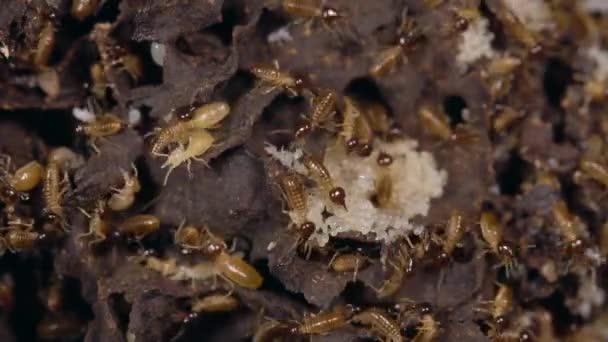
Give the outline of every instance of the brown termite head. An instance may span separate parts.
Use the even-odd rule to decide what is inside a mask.
[[[39,67],[44,67],[48,65],[50,59],[56,44],[55,29],[53,22],[51,20],[47,20],[42,29],[40,33],[35,53],[33,59],[34,64]]]
[[[159,230],[160,226],[160,220],[157,216],[148,214],[141,214],[132,216],[123,221],[118,227],[118,230],[122,233],[130,235],[134,237],[139,240]]]
[[[345,146],[347,150],[348,153],[350,153],[356,150],[359,146],[359,140],[356,138],[352,138],[348,140],[347,140],[345,144]],[[370,155],[371,153],[371,147],[370,149]]]
[[[203,249],[202,247],[202,252],[213,257],[218,256],[222,252],[224,252],[227,248],[226,242],[219,237],[215,235],[207,228],[205,228],[203,234],[202,239],[202,243]]]
[[[378,155],[377,159],[377,163],[379,166],[386,167],[391,165],[393,161],[393,157],[390,155],[384,152],[380,152]]]
[[[345,190],[341,187],[338,187],[340,186],[332,188],[329,192],[329,197],[331,201],[335,204],[342,206],[345,210],[348,210],[346,206],[345,200],[346,196]]]
[[[99,4],[99,0],[72,0],[71,15],[78,20],[83,21],[95,13],[97,9]]]
[[[25,165],[15,171],[15,172],[11,178],[10,182],[13,189],[19,192],[29,191],[35,188],[42,180],[44,176],[44,168],[39,162],[35,161],[31,161]]]

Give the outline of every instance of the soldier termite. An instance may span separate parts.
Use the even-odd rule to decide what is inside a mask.
[[[44,176],[44,168],[39,162],[35,161],[31,161],[15,171],[11,178],[9,183],[15,191],[22,192],[30,191],[40,184]]]
[[[76,128],[76,132],[88,136],[90,140],[89,142],[92,148],[98,153],[100,152],[96,145],[96,141],[101,138],[117,134],[127,127],[126,123],[115,115],[110,113],[107,113],[100,116],[97,116],[94,121],[79,124]]]
[[[327,89],[320,89],[312,101],[312,107],[309,122],[305,123],[296,130],[296,138],[300,138],[310,132],[322,127],[332,119],[336,112],[337,95],[333,90]]]
[[[346,210],[345,198],[346,196],[344,189],[338,186],[335,186],[328,170],[321,161],[309,155],[304,155],[301,160],[303,164],[308,171],[310,177],[326,192],[333,203],[342,206]]]
[[[134,238],[138,241],[155,232],[159,230],[160,226],[160,220],[157,216],[148,214],[139,214],[128,218],[119,224],[117,228],[120,233],[130,236]]]
[[[371,308],[357,314],[352,317],[351,322],[363,325],[369,327],[372,331],[380,336],[384,341],[391,342],[402,342],[404,339],[400,332],[399,324],[392,319],[384,312],[380,309],[376,308]]]
[[[93,14],[97,10],[98,4],[98,0],[72,0],[71,15],[75,18],[81,21],[85,20],[87,18]]]
[[[608,187],[608,168],[600,163],[586,157],[582,157],[580,161],[579,166],[580,170],[586,175],[590,178],[596,181],[606,187]]]
[[[287,92],[291,96],[296,96],[301,92],[305,82],[300,78],[291,76],[289,74],[279,70],[278,63],[275,62],[275,66],[264,66],[260,65],[250,68],[250,72],[257,78],[259,79],[262,85],[267,85],[268,89],[264,93],[269,93],[277,88],[281,88]]]
[[[293,334],[306,335],[325,335],[347,325],[350,312],[349,308],[342,306],[336,306],[333,310],[322,312],[312,316],[306,317],[299,323],[291,326],[290,330]]]
[[[88,242],[88,247],[90,248],[94,245],[103,242],[107,237],[110,233],[110,226],[106,220],[102,217],[104,213],[104,205],[103,201],[99,201],[95,209],[92,214],[90,214],[81,209],[81,212],[89,219],[88,228],[88,232],[80,235],[77,239],[83,239],[93,235],[94,239]]]
[[[43,210],[43,214],[48,221],[54,223],[59,223],[64,230],[66,229],[66,225],[62,203],[63,194],[67,191],[67,174],[64,173],[63,180],[61,175],[62,171],[58,163],[50,161],[47,165],[43,182],[43,195],[46,207]]]
[[[161,153],[170,145],[174,143],[183,143],[187,142],[191,132],[195,130],[209,129],[214,128],[230,113],[230,106],[225,102],[213,102],[192,109],[191,119],[187,120],[181,120],[173,124],[159,130],[151,149],[152,156],[167,156]]]
[[[48,65],[51,56],[56,44],[55,31],[54,25],[51,20],[47,20],[44,25],[39,35],[38,40],[37,46],[33,58],[33,62],[36,66],[40,67],[44,67]]]
[[[553,217],[563,241],[567,248],[568,253],[575,254],[582,254],[586,246],[584,239],[580,236],[583,234],[585,228],[584,224],[579,217],[570,212],[566,204],[562,199],[554,204],[552,209]]]
[[[482,237],[489,247],[490,251],[498,258],[505,267],[506,274],[509,275],[515,265],[515,257],[513,249],[503,240],[503,233],[504,227],[493,212],[486,210],[481,213],[479,225]]]
[[[236,310],[239,306],[239,301],[235,297],[225,294],[209,294],[202,298],[197,299],[193,301],[191,307],[191,311],[198,313],[207,313],[228,312]]]
[[[123,176],[124,186],[120,189],[113,189],[114,193],[113,193],[108,201],[108,205],[111,210],[116,211],[121,211],[127,209],[132,206],[135,199],[135,194],[140,191],[141,187],[138,177],[138,172],[136,167],[132,164],[133,173],[124,170],[120,170]]]
[[[439,322],[435,319],[433,315],[429,314],[424,314],[420,319],[420,326],[416,335],[413,340],[415,342],[432,342],[437,340],[440,334],[440,326]]]
[[[205,161],[197,157],[202,155],[212,147],[215,139],[212,135],[205,130],[191,132],[186,148],[181,145],[173,150],[168,156],[165,162],[160,168],[169,168],[164,179],[163,185],[166,185],[170,173],[176,168],[183,163],[187,163],[188,170],[190,175],[190,166],[191,160],[195,160],[204,162]]]

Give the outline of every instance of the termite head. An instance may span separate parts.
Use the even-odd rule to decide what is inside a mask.
[[[358,150],[358,155],[361,157],[367,157],[371,154],[372,150],[373,149],[371,144],[370,143],[366,143],[362,145],[361,145]]]
[[[42,211],[42,216],[45,221],[49,223],[54,224],[58,222],[59,220],[59,216],[54,212],[48,208],[44,208]]]
[[[359,140],[356,138],[352,138],[345,142],[347,152],[349,152],[349,153],[353,151],[357,148],[359,144]]]
[[[346,210],[348,210],[345,204],[345,195],[346,197],[345,190],[341,187],[334,187],[334,188],[330,190],[329,195],[330,199],[332,202],[341,206]]]
[[[513,250],[513,248],[507,243],[505,242],[501,242],[497,247],[497,251],[499,256],[505,260],[512,260],[515,256]]]
[[[532,335],[533,336],[531,332],[527,330],[524,330],[520,332],[519,337],[519,341],[521,342],[532,341],[533,339]]]
[[[190,106],[187,106],[183,107],[175,108],[174,113],[177,119],[181,121],[188,121],[192,119],[195,107]]]
[[[586,250],[587,246],[586,242],[582,239],[578,238],[566,244],[566,252],[570,255],[580,255],[584,254],[585,250]]]
[[[450,259],[450,255],[444,251],[442,250],[440,251],[439,251],[437,255],[432,259],[432,263],[440,267],[446,266],[449,263]]]
[[[393,160],[392,156],[384,152],[380,152],[378,155],[377,160],[377,164],[380,166],[388,166],[392,164]]]
[[[322,17],[324,21],[330,22],[335,20],[341,17],[341,16],[337,9],[327,6],[325,6],[322,11]]]
[[[13,188],[9,186],[6,186],[1,189],[2,194],[2,198],[4,202],[13,203],[18,199],[18,194]]]
[[[504,316],[498,316],[493,319],[494,329],[496,329],[498,331],[502,331],[507,328],[509,323],[508,319]]]
[[[434,310],[433,309],[433,305],[428,302],[421,302],[423,303],[418,303],[416,308],[418,312],[422,315],[428,314],[432,314]]]

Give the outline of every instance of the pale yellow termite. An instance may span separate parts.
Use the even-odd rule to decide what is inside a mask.
[[[183,163],[187,163],[188,171],[192,160],[204,161],[202,159],[196,158],[202,155],[212,147],[215,139],[210,133],[205,130],[193,131],[188,139],[188,143],[186,147],[181,145],[172,151],[167,158],[165,162],[161,167],[162,168],[169,167],[164,180],[164,184],[166,185],[170,173],[176,168]]]
[[[123,170],[121,170],[123,177],[124,184],[122,188],[118,189],[112,189],[116,192],[113,193],[108,201],[108,205],[111,210],[116,211],[120,211],[125,210],[132,206],[135,199],[135,195],[141,190],[141,186],[138,177],[138,172],[136,167],[132,164],[133,173]]]

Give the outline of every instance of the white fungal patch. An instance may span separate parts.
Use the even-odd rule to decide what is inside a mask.
[[[494,38],[494,34],[488,30],[489,23],[487,19],[483,18],[480,18],[469,25],[467,29],[461,34],[461,40],[456,58],[457,62],[463,70],[475,62],[484,57],[488,58],[492,58],[497,54],[491,45],[492,41]]]
[[[525,26],[532,31],[539,32],[543,30],[551,29],[555,26],[553,21],[550,8],[544,0],[503,0],[506,6],[522,23]]]
[[[72,112],[74,117],[78,120],[84,122],[91,122],[95,120],[95,114],[91,111],[85,108],[74,107]]]
[[[414,217],[427,215],[430,205],[430,201],[441,196],[447,180],[447,173],[443,170],[439,170],[431,153],[416,151],[417,142],[410,140],[403,140],[392,143],[380,143],[375,146],[375,150],[368,158],[362,158],[356,155],[346,153],[342,147],[335,147],[326,152],[324,163],[329,171],[336,186],[342,186],[346,191],[346,202],[347,210],[332,203],[325,192],[316,187],[307,189],[309,210],[306,218],[317,226],[317,231],[310,237],[320,246],[324,246],[330,238],[344,232],[357,232],[364,235],[371,234],[377,240],[389,243],[402,236],[412,233],[421,233],[424,229],[410,222]],[[383,172],[387,172],[392,180],[392,193],[390,206],[378,209],[371,200],[376,192],[376,184]],[[378,167],[376,160],[380,151],[390,154],[393,158],[393,163],[388,167]],[[296,165],[300,162],[291,162],[294,153],[287,151],[276,151],[273,155],[288,165]],[[292,220],[297,220],[296,213],[288,212]]]
[[[303,165],[299,160],[303,155],[303,151],[300,149],[296,149],[293,151],[288,151],[284,149],[277,149],[274,145],[270,144],[266,144],[265,151],[271,156],[278,161],[284,166],[290,169],[292,169],[299,173],[305,173],[306,169]]]
[[[595,64],[594,72],[590,75],[592,79],[602,82],[608,81],[608,50],[603,49],[596,45],[592,46],[586,52],[587,57]]]
[[[267,42],[271,44],[276,43],[282,43],[291,42],[293,39],[288,29],[288,26],[284,26],[270,33],[267,37]]]

